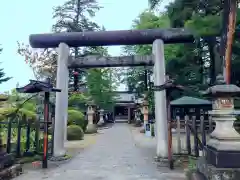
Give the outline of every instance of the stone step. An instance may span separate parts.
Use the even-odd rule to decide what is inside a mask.
[[[4,168],[12,166],[14,163],[15,158],[14,157],[12,154],[2,153],[0,155],[0,170],[4,169]]]
[[[22,165],[20,164],[17,164],[13,165],[7,168],[0,170],[0,180],[8,180],[16,177],[17,176],[21,175],[22,173]]]

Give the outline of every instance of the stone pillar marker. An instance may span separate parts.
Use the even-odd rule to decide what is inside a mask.
[[[69,51],[69,47],[64,43],[60,43],[58,49],[57,71],[57,78],[56,87],[57,89],[61,89],[61,92],[57,93],[56,94],[55,118],[54,129],[54,147],[53,156],[56,157],[60,157],[65,155],[66,151],[64,147],[64,141],[66,140],[67,124],[67,120],[68,116],[67,112],[68,108],[68,84],[69,74],[68,67]]]
[[[95,105],[93,101],[90,100],[87,105],[88,105],[87,110],[88,124],[86,129],[86,133],[90,134],[93,133],[97,133],[97,129],[96,124],[93,123],[94,115],[95,111],[94,113],[94,105]]]
[[[235,85],[229,84],[228,86],[221,81],[222,77],[218,77],[219,84],[211,87],[204,94],[213,97],[213,110],[208,113],[212,116],[212,120],[216,122],[216,126],[214,131],[210,134],[210,139],[207,143],[206,153],[207,157],[207,163],[212,165],[217,168],[240,168],[240,161],[236,160],[240,158],[240,137],[239,133],[235,130],[233,126],[236,119],[235,116],[240,112],[234,110],[234,100],[233,98],[240,95],[240,88]]]
[[[103,115],[104,117],[104,110],[102,109],[99,110],[100,114],[100,118],[98,124],[100,126],[101,126],[105,123],[104,120]]]

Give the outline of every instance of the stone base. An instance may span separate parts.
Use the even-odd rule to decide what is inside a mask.
[[[163,167],[169,167],[169,162],[168,158],[164,157],[162,157],[156,156],[154,159],[156,163],[157,161],[157,165]]]
[[[240,178],[240,169],[234,169],[228,168],[230,169],[221,168],[217,168],[213,166],[208,164],[205,157],[200,157],[197,161],[197,167],[198,171],[202,173],[205,176],[206,180],[239,180]],[[190,176],[189,180],[196,180],[192,178],[194,176]]]
[[[185,172],[185,173],[187,180],[208,180],[204,174],[196,170],[191,170],[187,169]]]
[[[97,128],[95,124],[88,124],[85,132],[87,134],[92,134],[97,133]]]
[[[16,177],[17,176],[21,175],[23,170],[22,169],[22,165],[20,164],[16,164],[11,166],[10,167],[0,170],[0,179],[8,180]]]
[[[11,154],[4,153],[0,153],[0,170],[11,166],[14,164],[15,160],[14,156]]]
[[[102,120],[98,120],[100,121],[96,124],[101,127],[102,126],[104,126],[105,122]]]
[[[145,133],[145,128],[143,126],[140,130],[140,133]]]
[[[142,122],[140,121],[136,121],[135,123],[135,127],[141,127],[142,126]]]
[[[216,167],[217,168],[240,168],[240,160],[239,162],[240,156],[240,150],[236,151],[220,151],[213,147],[209,146],[207,146],[207,163],[212,165]]]
[[[49,160],[54,162],[63,161],[69,160],[70,158],[71,157],[65,155],[63,156],[54,157],[54,156],[49,159]]]

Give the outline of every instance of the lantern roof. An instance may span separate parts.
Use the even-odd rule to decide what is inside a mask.
[[[59,89],[54,88],[52,84],[48,82],[39,81],[35,80],[30,80],[29,84],[26,85],[22,87],[18,88],[16,88],[17,92],[24,93],[31,93],[48,92],[61,92],[61,90]]]
[[[233,84],[226,84],[222,75],[218,75],[216,79],[216,85],[213,86],[208,88],[208,89],[202,94],[206,96],[219,97],[235,97],[240,95],[240,88],[237,86]]]

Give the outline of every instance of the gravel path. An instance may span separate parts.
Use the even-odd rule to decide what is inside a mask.
[[[37,180],[43,179],[52,180],[77,180],[81,179],[86,180],[168,180],[183,179],[179,178],[178,174],[172,173],[165,169],[162,171],[157,167],[152,158],[146,157],[143,155],[146,153],[142,153],[141,148],[136,146],[134,140],[132,132],[130,127],[126,124],[115,124],[112,128],[101,130],[96,143],[88,148],[86,150],[79,154],[69,162],[55,169],[34,171],[26,173],[14,179],[17,180],[28,180],[32,179]]]

